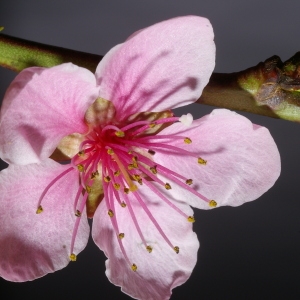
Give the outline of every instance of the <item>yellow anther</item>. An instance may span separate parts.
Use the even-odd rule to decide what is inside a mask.
[[[189,216],[187,219],[189,222],[194,223],[195,222],[195,218],[193,216]]]
[[[193,180],[191,179],[187,179],[186,182],[186,184],[191,185],[193,182]]]
[[[5,28],[3,26],[0,26],[0,31],[1,31]]]
[[[128,165],[128,169],[130,170],[139,168],[138,167],[138,166],[137,162],[133,162],[133,163]]]
[[[125,208],[127,206],[125,202],[121,202],[121,207]]]
[[[109,155],[113,155],[114,153],[113,149],[108,149],[107,152]]]
[[[36,211],[36,214],[39,214],[43,212],[43,209],[41,205],[40,204]]]
[[[137,162],[138,161],[138,157],[137,156],[133,156],[132,159],[133,162]]]
[[[128,187],[127,189],[125,186],[124,191],[124,193],[129,194],[130,191]]]
[[[128,166],[128,170],[130,170],[134,169],[134,165],[133,164],[129,164]]]
[[[206,165],[207,163],[208,162],[200,157],[198,159],[198,163],[202,165]]]
[[[137,174],[134,174],[132,175],[133,179],[137,181],[141,179],[141,176]]]
[[[184,138],[184,143],[189,144],[193,143],[191,142],[193,141],[189,138],[188,137]]]
[[[166,183],[165,186],[166,189],[169,190],[171,189],[171,185],[168,183]]]
[[[214,200],[210,200],[209,205],[211,207],[216,207],[217,206],[217,202]]]
[[[80,172],[84,172],[84,166],[82,164],[78,164],[77,167],[78,171]]]
[[[180,247],[176,246],[173,248],[176,253],[178,254],[179,252],[179,248]]]
[[[134,192],[139,189],[138,188],[134,183],[133,185],[131,185],[129,189],[130,189],[131,192]]]
[[[114,215],[113,211],[111,209],[108,211],[108,215],[111,217],[115,216]]]
[[[78,210],[76,210],[75,215],[77,217],[81,217],[81,212]]]
[[[149,154],[154,155],[156,152],[152,150],[149,149],[148,152]]]
[[[151,123],[147,126],[149,126],[149,128],[153,128],[157,125],[155,123]]]
[[[152,166],[154,167],[150,167],[150,171],[154,174],[155,174],[159,173],[157,171],[157,166]]]
[[[120,188],[120,184],[118,183],[114,183],[114,188],[117,190],[121,189]]]
[[[82,156],[86,153],[84,152],[86,151],[82,150],[78,152],[78,156]]]
[[[153,248],[152,247],[148,245],[146,248],[146,249],[150,254],[152,252]]]
[[[141,186],[143,183],[142,179],[139,179],[138,182]]]
[[[110,183],[111,179],[109,176],[105,176],[104,179],[104,181],[108,183],[109,181]]]
[[[137,265],[133,264],[132,265],[131,267],[132,271],[136,272],[137,270]]]
[[[95,172],[92,172],[91,177],[91,179],[93,179],[97,177],[98,175],[99,177],[99,173],[97,169]]]
[[[124,137],[125,135],[126,134],[122,131],[116,131],[115,134],[117,137]]]
[[[92,189],[91,186],[87,185],[86,186],[85,188],[87,193],[91,193]]]
[[[118,239],[122,239],[126,236],[125,235],[124,233],[119,233],[118,237],[120,238]]]
[[[114,176],[119,176],[120,174],[120,170],[118,170],[114,172]]]
[[[76,261],[77,260],[77,256],[73,253],[69,256],[70,261]]]

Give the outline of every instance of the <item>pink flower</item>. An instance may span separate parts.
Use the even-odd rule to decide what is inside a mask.
[[[1,113],[0,156],[11,165],[0,173],[0,275],[7,280],[16,281],[32,280],[65,267],[87,244],[89,229],[86,215],[94,216],[92,234],[95,242],[108,258],[106,274],[111,282],[121,287],[124,292],[137,299],[168,299],[173,288],[185,282],[195,266],[199,244],[196,235],[192,230],[193,212],[190,206],[205,209],[223,205],[237,206],[257,198],[273,185],[280,173],[280,160],[277,148],[267,129],[254,124],[236,113],[221,109],[193,122],[190,115],[175,118],[170,109],[195,102],[208,81],[214,66],[215,49],[211,25],[207,19],[191,16],[162,22],[135,33],[124,43],[113,48],[98,65],[95,76],[89,71],[69,63],[50,68],[29,68],[20,73],[11,84],[5,96]],[[50,158],[68,158],[72,163],[62,165]]]

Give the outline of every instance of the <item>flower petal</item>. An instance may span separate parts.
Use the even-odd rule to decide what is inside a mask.
[[[84,122],[84,115],[87,109],[97,97],[99,93],[94,75],[89,71],[83,68],[78,67],[70,63],[66,63],[52,68],[39,68],[35,67],[26,69],[18,75],[9,87],[4,98],[1,112],[0,145],[0,157],[9,163],[26,164],[40,162],[41,160],[50,156],[62,138],[72,133],[84,133],[89,129]]]
[[[196,121],[188,128],[179,122],[163,130],[159,135],[176,135],[190,137],[192,144],[185,144],[182,140],[174,139],[168,144],[193,152],[197,157],[192,157],[188,155],[175,155],[170,151],[165,152],[154,149],[156,153],[154,157],[155,161],[188,178],[193,179],[193,188],[207,198],[215,200],[219,206],[226,205],[237,206],[256,199],[273,186],[279,175],[281,166],[279,153],[275,142],[267,129],[251,123],[247,118],[225,109],[217,109],[210,114]],[[166,192],[175,199],[180,199],[197,208],[207,209],[211,207],[193,194],[175,184],[171,184],[173,188]],[[198,164],[197,160],[198,156],[208,161],[206,165]]]
[[[170,241],[180,248],[178,254],[168,245],[151,221],[141,206],[131,193],[130,202],[134,211],[142,232],[148,245],[153,248],[152,252],[148,253],[137,231],[132,218],[129,212],[128,206],[123,208],[117,203],[114,212],[119,227],[120,233],[124,233],[125,237],[121,240],[124,246],[127,255],[131,263],[136,264],[137,268],[136,272],[132,271],[131,267],[124,257],[120,249],[117,238],[108,215],[105,201],[101,202],[94,216],[92,234],[94,240],[100,249],[104,251],[108,259],[106,262],[106,274],[111,282],[116,285],[121,286],[122,291],[134,298],[152,300],[158,300],[169,299],[172,288],[182,284],[188,279],[196,263],[199,244],[196,235],[192,230],[192,224],[174,210],[143,185],[139,188],[138,192]],[[190,207],[181,203],[177,203],[177,206],[187,214],[192,215],[193,213]]]
[[[40,196],[47,185],[57,176],[69,167],[61,165],[49,159],[41,165],[35,164],[24,166],[11,165],[0,173],[0,256],[0,276],[7,280],[19,282],[31,280],[41,277],[47,274],[63,268],[69,263],[70,248],[72,233],[75,221],[73,202],[79,185],[77,171],[70,172],[54,184],[44,198],[42,203],[44,211],[36,215],[37,204]],[[88,241],[89,229],[85,214],[83,214],[76,239],[74,253],[78,253],[84,249]]]
[[[96,76],[101,88],[101,97],[112,101],[116,107],[118,120],[125,120],[129,114],[145,111],[162,111],[189,104],[197,100],[208,81],[213,70],[215,62],[215,45],[213,41],[213,31],[211,25],[207,19],[193,16],[180,17],[159,23],[144,29],[131,36],[126,42],[113,48],[103,59],[97,67]]]

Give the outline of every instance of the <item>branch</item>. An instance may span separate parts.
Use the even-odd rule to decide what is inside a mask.
[[[204,90],[202,95],[197,103],[204,104],[249,112],[266,116],[300,122],[300,51],[291,58],[283,63],[278,56],[274,56],[261,63],[254,67],[235,73],[226,74],[220,73],[213,73],[209,83]],[[0,34],[0,66],[19,72],[25,68],[35,66],[50,67],[67,62],[72,62],[77,65],[84,67],[94,72],[102,56],[67,49],[29,41],[2,34]]]

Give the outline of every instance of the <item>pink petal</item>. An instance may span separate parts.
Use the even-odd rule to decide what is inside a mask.
[[[72,171],[59,180],[49,191],[44,198],[42,204],[44,211],[40,214],[36,214],[37,205],[40,196],[47,185],[57,176],[69,167],[61,165],[49,159],[42,164],[33,164],[25,166],[11,165],[0,173],[0,256],[0,276],[7,280],[18,282],[32,280],[68,266],[69,261],[71,238],[75,220],[73,204],[78,187],[78,172]],[[78,253],[84,249],[87,243],[89,234],[89,227],[85,215],[83,215],[75,242],[74,254]]]
[[[181,140],[174,140],[168,144],[196,153],[196,157],[185,155],[179,157],[169,152],[156,151],[154,157],[155,161],[188,178],[193,179],[193,188],[209,199],[215,200],[219,206],[226,205],[237,206],[249,201],[255,200],[272,187],[279,175],[281,167],[278,149],[272,137],[267,129],[251,123],[247,118],[225,109],[217,109],[210,114],[196,121],[188,128],[179,122],[163,130],[159,135],[179,135],[191,138],[192,143],[188,145]],[[183,199],[189,204],[195,207],[205,209],[210,208],[208,204],[176,184],[171,183],[172,189],[165,192],[175,199]],[[208,161],[206,165],[200,165],[196,162],[198,156]]]
[[[83,68],[78,67],[70,63],[66,63],[49,69],[36,67],[27,69],[21,72],[15,79],[9,87],[4,98],[1,114],[0,143],[0,157],[9,163],[23,164],[36,163],[50,156],[60,141],[63,137],[72,133],[83,133],[87,131],[87,127],[84,121],[84,116],[85,112],[89,106],[98,96],[98,90],[94,75],[89,71]]]
[[[115,217],[118,223],[119,230],[126,235],[122,240],[125,250],[130,262],[137,265],[137,272],[133,271],[121,252],[117,237],[111,224],[111,220],[107,213],[108,210],[104,200],[99,206],[94,217],[93,224],[92,235],[95,242],[108,258],[106,262],[106,274],[109,280],[114,284],[121,287],[123,292],[134,298],[152,300],[156,299],[159,300],[169,299],[171,295],[171,290],[177,286],[183,284],[189,277],[196,263],[199,244],[196,235],[192,230],[192,225],[182,216],[165,203],[143,185],[139,188],[138,192],[170,241],[181,249],[177,255],[162,237],[134,196],[130,194],[130,201],[147,244],[153,248],[152,252],[148,253],[137,231],[129,212],[129,207],[122,208],[117,202],[115,209]],[[191,207],[181,203],[176,204],[181,209],[188,215],[193,215]]]
[[[131,114],[144,111],[161,111],[185,105],[196,101],[207,83],[215,65],[215,45],[213,41],[213,31],[211,25],[207,19],[194,16],[176,18],[153,25],[134,34],[124,43],[112,49],[99,64],[96,71],[96,76],[101,87],[101,97],[112,101],[116,107],[118,119],[124,119]]]

